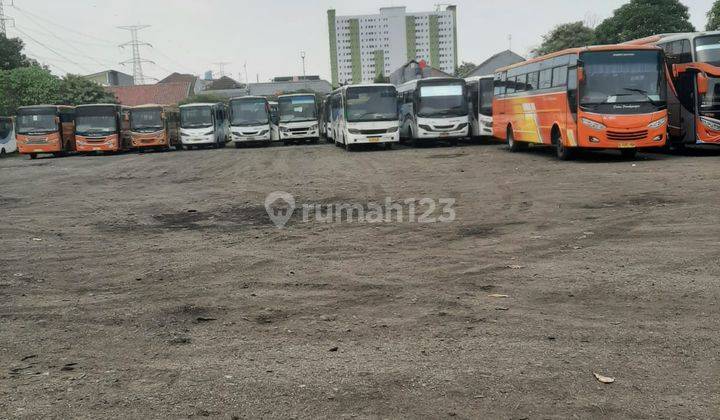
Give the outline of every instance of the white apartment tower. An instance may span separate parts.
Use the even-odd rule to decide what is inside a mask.
[[[380,14],[351,16],[336,16],[335,9],[328,10],[328,19],[331,65],[332,81],[333,85],[357,83],[371,83],[379,77],[387,77],[395,70],[411,60],[425,60],[427,64],[449,74],[453,74],[457,67],[457,6],[449,6],[443,10],[438,10],[433,12],[407,13],[405,7],[380,8]]]

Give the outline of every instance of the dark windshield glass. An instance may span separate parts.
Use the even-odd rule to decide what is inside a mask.
[[[198,128],[209,127],[213,125],[212,112],[209,107],[190,107],[188,108],[181,108],[180,112],[181,116],[181,127],[186,128]]]
[[[161,109],[144,109],[140,110],[132,110],[130,115],[131,123],[131,129],[134,131],[158,131],[163,129],[163,122],[161,117],[162,111]]]
[[[17,130],[18,134],[29,134],[36,133],[41,134],[56,131],[59,129],[55,119],[56,115],[53,113],[41,113],[43,114],[23,115],[17,115]]]
[[[581,87],[580,104],[584,106],[602,104],[652,103],[659,106],[665,103],[665,90],[664,75],[662,68],[661,55],[659,51],[605,51],[584,53],[580,56],[584,64],[585,79]]]
[[[76,118],[76,133],[80,135],[99,135],[113,133],[117,131],[116,115],[114,113],[110,115],[78,115]]]
[[[696,62],[708,63],[716,66],[720,65],[720,35],[708,36],[700,37],[695,40],[696,58]]]
[[[348,88],[346,94],[347,122],[376,121],[398,120],[397,107],[397,93],[394,87],[384,86],[379,87],[366,87]]]
[[[492,116],[492,105],[494,94],[494,83],[493,79],[481,79],[479,82],[480,88],[480,107],[479,111],[481,115],[488,116]]]
[[[0,120],[0,140],[5,139],[11,134],[13,126],[12,125],[11,121],[7,120]]]
[[[700,112],[720,112],[720,78],[709,78],[708,89],[707,93],[700,95]]]
[[[255,125],[268,124],[268,110],[265,100],[260,98],[244,99],[230,102],[232,115],[231,124],[234,125]]]
[[[278,102],[279,110],[279,116],[280,122],[292,122],[311,121],[317,119],[317,113],[316,109],[315,98],[312,94],[308,96],[301,96],[281,97]]]
[[[463,85],[459,83],[451,84],[437,84],[421,86],[419,90],[420,98],[417,116],[426,118],[440,118],[462,116],[466,116],[468,113],[467,99],[464,93]]]

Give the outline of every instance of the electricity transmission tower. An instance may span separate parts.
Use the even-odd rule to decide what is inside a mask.
[[[232,63],[226,62],[219,62],[215,63],[211,63],[216,66],[217,66],[219,71],[218,72],[219,75],[218,79],[219,78],[226,76],[225,70],[225,66]]]
[[[132,47],[132,59],[119,63],[123,65],[131,62],[133,66],[133,74],[135,85],[141,85],[145,84],[145,78],[142,66],[143,63],[149,63],[156,64],[149,60],[143,60],[140,55],[140,46],[150,46],[152,45],[138,40],[138,31],[150,27],[150,25],[134,25],[132,26],[120,26],[119,29],[131,31],[131,41],[119,46],[124,48],[124,47],[128,46]]]
[[[3,0],[0,0],[0,34],[7,36],[6,27],[6,22],[9,22],[14,23],[14,19],[12,18],[7,18],[4,13],[4,7]],[[11,6],[13,6],[13,4],[11,1]]]

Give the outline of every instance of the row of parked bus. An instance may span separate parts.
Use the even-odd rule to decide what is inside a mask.
[[[298,94],[280,96],[277,102],[271,102],[263,97],[245,97],[231,99],[228,105],[221,103],[197,103],[179,106],[147,105],[128,107],[112,104],[91,104],[74,107],[57,105],[39,105],[22,107],[18,109],[14,125],[10,119],[0,121],[0,129],[7,126],[7,130],[0,130],[0,154],[14,151],[3,146],[5,137],[11,137],[10,128],[15,130],[13,138],[20,153],[35,158],[40,154],[51,154],[58,156],[73,152],[119,152],[134,149],[156,149],[163,150],[176,149],[223,148],[229,141],[238,146],[251,142],[268,143],[273,140],[288,143],[301,141],[318,142],[318,114],[314,94]]]
[[[251,96],[231,99],[228,104],[192,104],[174,108],[151,105],[126,109],[117,105],[45,106],[20,108],[17,117],[17,141],[20,152],[29,154],[104,151],[118,151],[133,148],[178,148],[223,147],[229,141],[238,146],[251,142],[317,142],[320,137],[348,149],[363,144],[381,144],[388,148],[402,140],[414,144],[427,141],[440,141],[455,145],[461,137],[492,136],[507,143],[512,152],[522,151],[531,144],[555,147],[559,159],[570,159],[578,149],[614,149],[631,158],[642,148],[682,147],[697,144],[720,144],[720,32],[660,35],[619,45],[595,46],[569,49],[499,69],[494,75],[468,78],[430,78],[411,81],[398,87],[388,84],[345,85],[327,96],[318,107],[313,94],[282,95],[275,104],[262,97]]]

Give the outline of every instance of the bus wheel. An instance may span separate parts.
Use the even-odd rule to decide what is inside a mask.
[[[635,159],[637,155],[637,149],[631,148],[633,149],[620,149],[621,155],[624,159]]]
[[[393,146],[393,144],[388,142],[389,143],[385,143],[385,147],[384,145],[385,150],[392,150]]]
[[[349,144],[350,143],[345,143],[345,147],[346,151],[350,152],[351,151],[354,149],[353,145]]]
[[[514,138],[514,136],[512,128],[508,127],[506,137],[510,152],[516,153],[522,151],[526,148],[524,143],[516,141]]]
[[[5,149],[3,148],[1,149],[0,150],[0,158],[5,158],[7,154],[6,153]]]
[[[36,159],[37,157],[37,153],[32,153],[28,156],[30,156],[30,159]]]
[[[556,147],[556,154],[559,159],[564,161],[573,159],[573,149],[566,147],[563,143],[562,138],[557,129],[553,130],[553,141]]]

